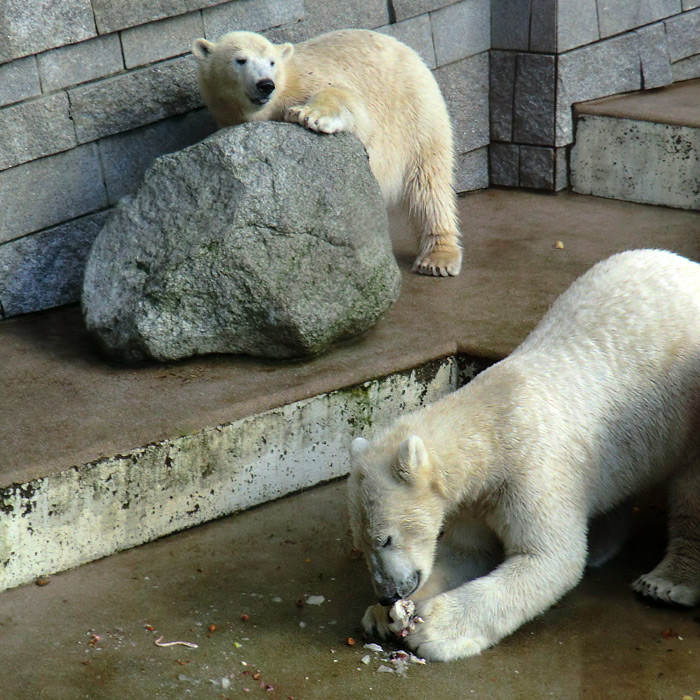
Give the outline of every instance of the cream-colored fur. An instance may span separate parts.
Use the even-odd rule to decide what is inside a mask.
[[[423,620],[404,630],[406,644],[427,659],[448,660],[480,653],[553,604],[580,581],[588,554],[598,565],[614,554],[626,532],[618,517],[623,503],[641,489],[667,480],[669,487],[669,544],[660,565],[633,583],[634,590],[661,601],[691,606],[700,603],[700,266],[672,253],[648,250],[621,253],[598,264],[561,295],[528,338],[507,358],[483,372],[465,387],[417,413],[404,417],[372,444],[358,437],[353,443],[349,498],[350,515],[357,546],[364,551],[381,605],[370,607],[363,620],[366,630],[385,636],[404,627],[388,612],[396,599],[411,598]],[[602,542],[589,542],[597,531]]]
[[[365,30],[346,30],[327,33],[297,45],[275,45],[259,34],[233,31],[214,43],[198,38],[193,44],[193,55],[198,59],[200,87],[204,99],[220,127],[246,122],[271,120],[295,122],[318,132],[353,131],[367,148],[370,166],[389,208],[403,203],[409,211],[415,228],[420,232],[420,253],[413,268],[420,273],[445,276],[459,274],[462,259],[453,186],[453,153],[451,124],[442,95],[432,74],[413,50],[389,36]],[[266,83],[275,88],[267,95],[259,90]]]

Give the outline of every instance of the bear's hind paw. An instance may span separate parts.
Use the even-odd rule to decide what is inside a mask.
[[[696,586],[685,583],[675,583],[659,575],[652,573],[641,576],[632,584],[632,589],[642,595],[653,598],[662,602],[675,604],[689,607],[693,607],[700,603],[700,589]]]
[[[462,259],[462,250],[456,245],[454,246],[434,248],[428,252],[419,256],[415,261],[412,270],[420,274],[445,277],[458,275],[461,269]]]

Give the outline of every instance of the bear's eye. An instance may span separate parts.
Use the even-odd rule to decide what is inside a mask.
[[[382,546],[384,548],[391,546],[392,542],[392,538],[390,535],[384,542]]]
[[[246,58],[240,58],[236,59],[236,61],[239,65],[242,65],[246,64],[247,60]]]

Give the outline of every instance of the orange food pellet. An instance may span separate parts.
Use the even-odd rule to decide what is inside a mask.
[[[248,614],[242,614],[240,618],[243,621],[248,621],[250,618]]]

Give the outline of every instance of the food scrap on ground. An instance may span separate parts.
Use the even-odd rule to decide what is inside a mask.
[[[163,636],[161,636],[154,641],[154,645],[161,647],[169,647],[178,645],[185,646],[191,648],[198,648],[198,645],[194,643],[185,641],[179,641],[163,642]]]

